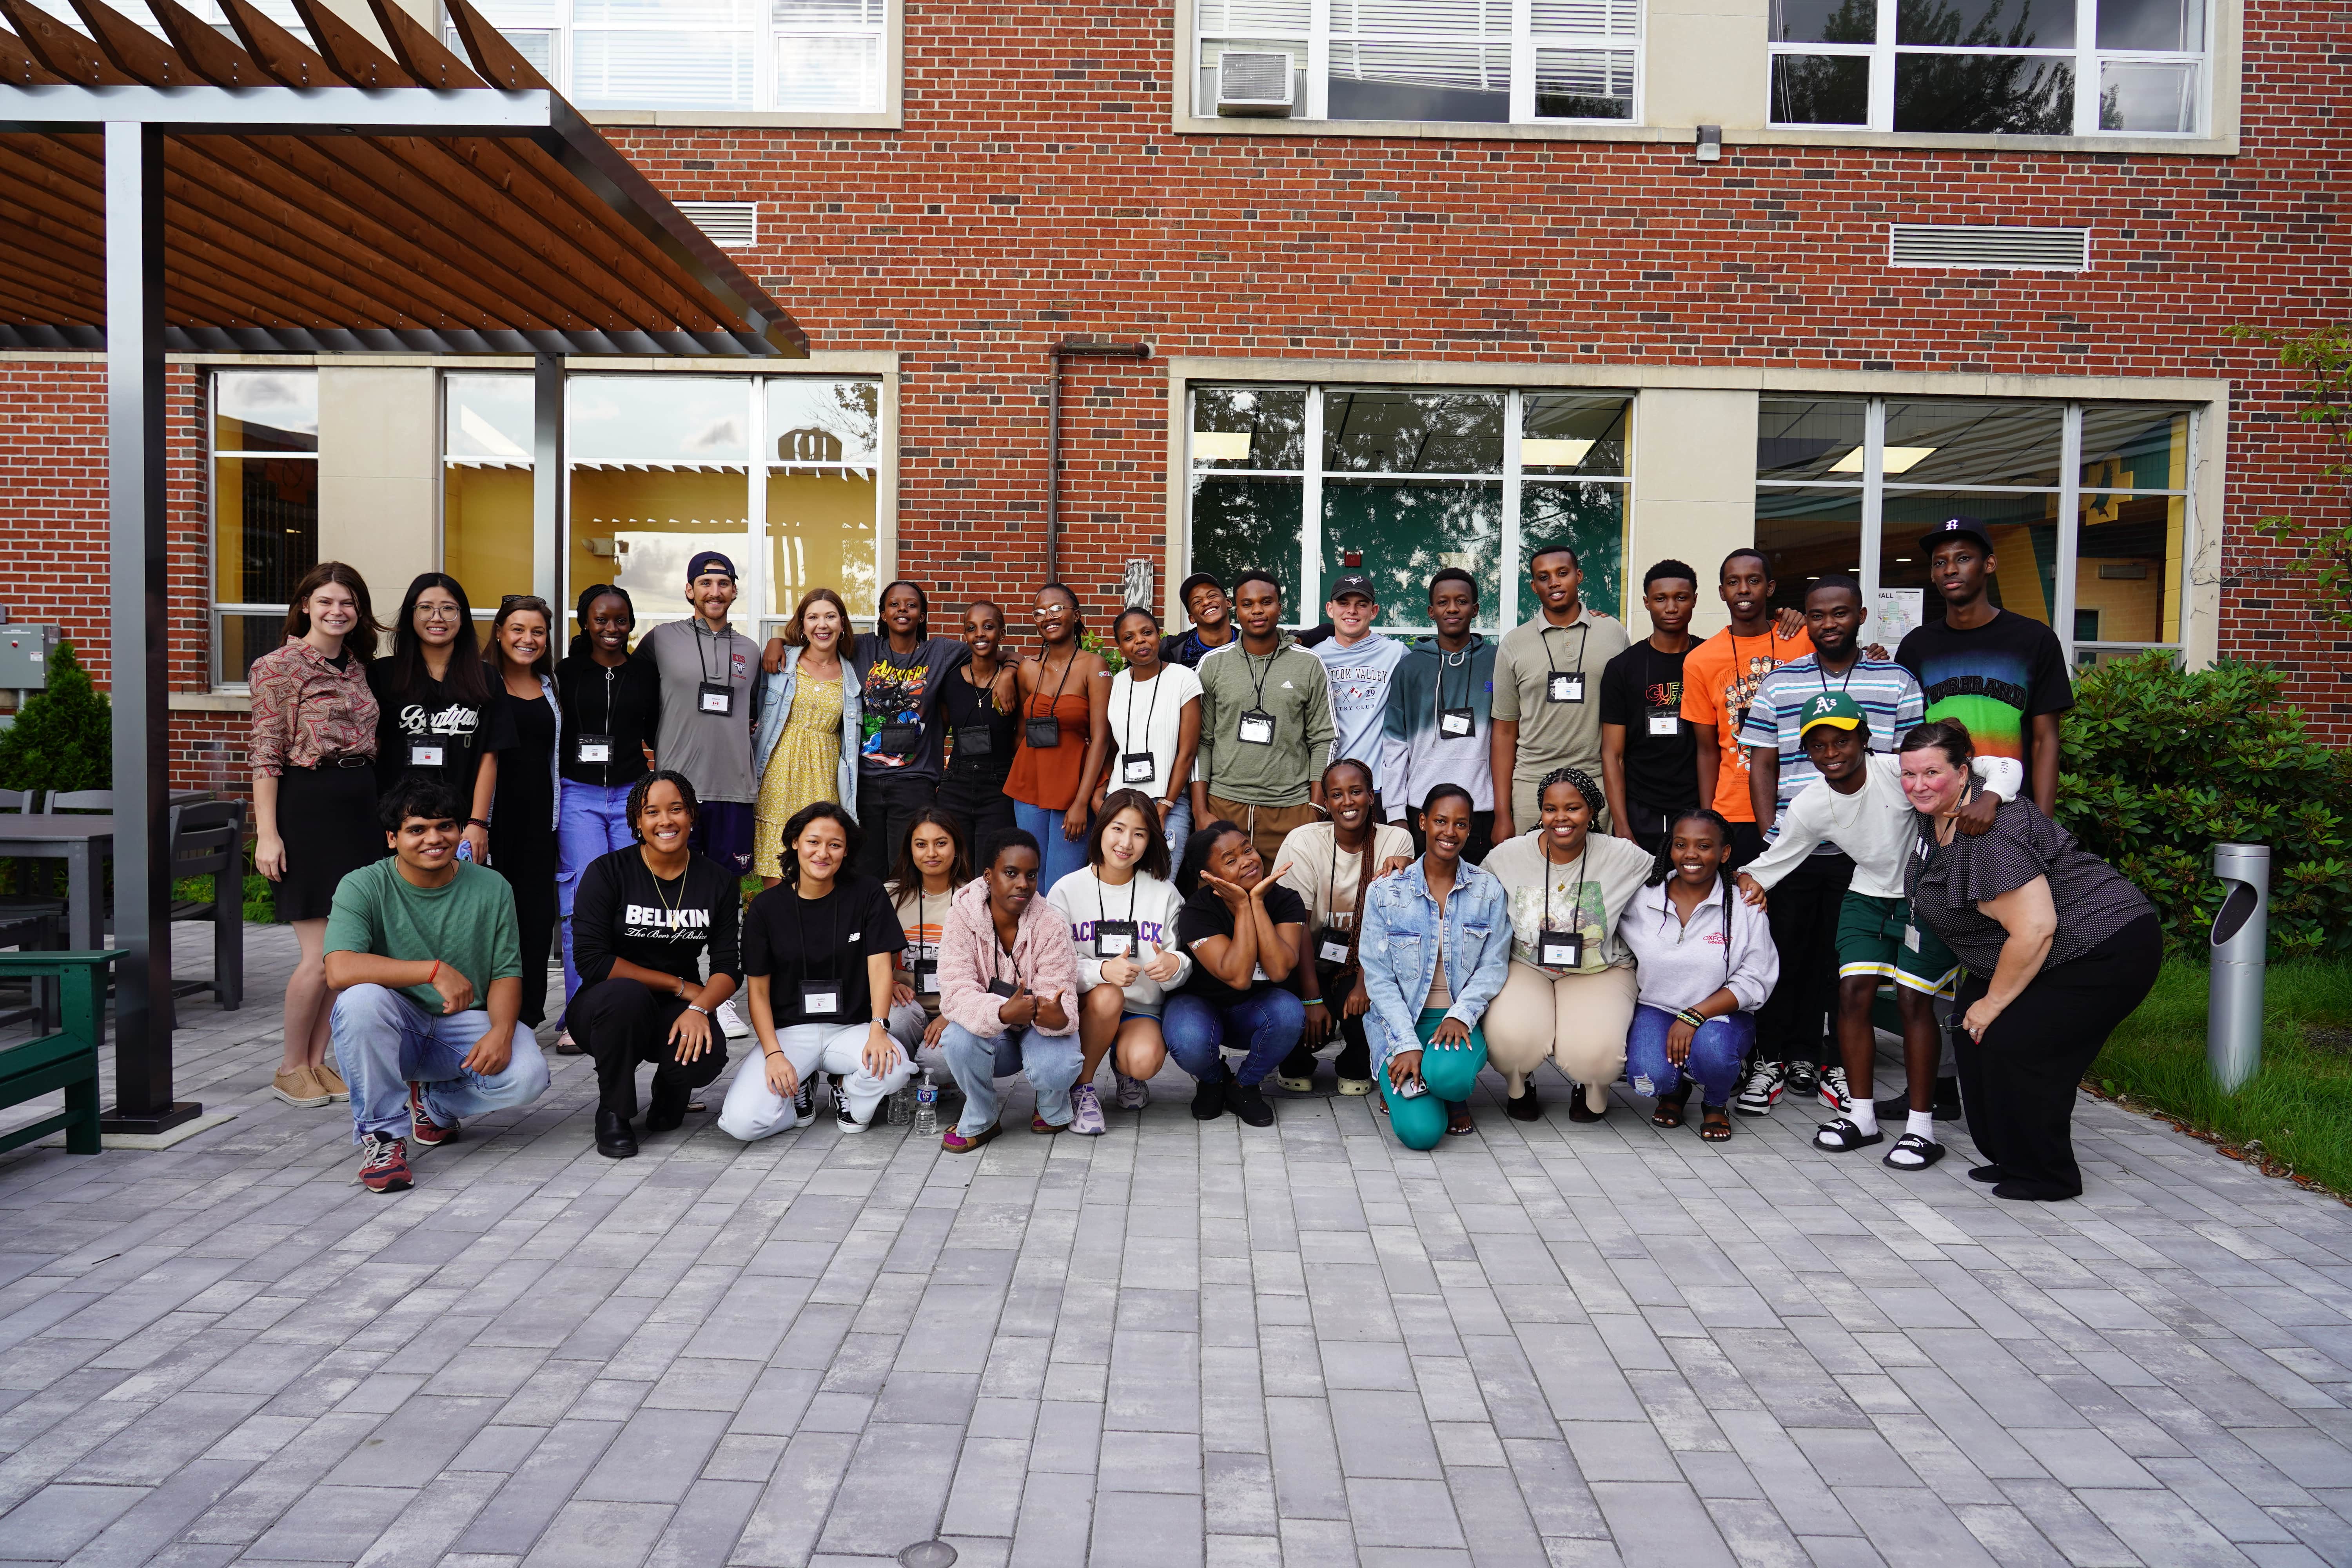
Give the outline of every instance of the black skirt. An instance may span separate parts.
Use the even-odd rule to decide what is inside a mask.
[[[276,920],[283,922],[328,917],[336,889],[344,876],[385,856],[385,838],[377,820],[377,788],[373,769],[368,766],[307,769],[288,765],[278,780],[277,820],[287,859],[285,877],[275,886]]]

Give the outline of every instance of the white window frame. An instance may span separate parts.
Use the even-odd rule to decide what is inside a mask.
[[[1464,36],[1467,41],[1488,47],[1508,47],[1509,110],[1507,121],[1427,121],[1417,123],[1459,125],[1473,134],[1477,127],[1499,124],[1549,126],[1637,126],[1643,123],[1643,0],[1623,0],[1606,8],[1631,12],[1631,30],[1596,33],[1537,30],[1533,16],[1546,0],[1487,0],[1487,9],[1507,9],[1507,29]],[[1335,28],[1332,0],[1309,0],[1307,29],[1211,29],[1202,24],[1205,5],[1196,1],[1191,11],[1194,25],[1187,47],[1185,79],[1194,117],[1213,121],[1219,117],[1213,94],[1204,98],[1202,84],[1206,49],[1215,45],[1264,43],[1292,46],[1298,51],[1292,68],[1305,76],[1305,92],[1291,119],[1342,126],[1381,121],[1329,119],[1328,88],[1334,43],[1352,44],[1360,37],[1389,37],[1440,40],[1451,36],[1441,33],[1365,35]],[[1538,51],[1564,49],[1628,56],[1633,89],[1630,112],[1627,118],[1538,117],[1534,110]]]
[[[217,447],[219,381],[222,373],[265,368],[257,365],[221,365],[207,367],[204,380],[206,519],[205,558],[207,611],[207,672],[210,688],[215,691],[242,692],[250,689],[247,681],[226,678],[222,663],[223,646],[222,623],[225,616],[275,616],[282,618],[290,606],[284,602],[270,604],[217,600],[220,509],[218,458],[226,458],[307,460],[316,468],[320,456],[315,446],[310,453],[268,449],[224,448]],[[290,363],[276,373],[317,374],[314,367]]]
[[[1997,55],[2023,59],[2049,59],[2071,62],[2075,69],[2071,135],[2086,138],[2162,138],[2188,142],[2212,135],[2216,31],[2221,22],[2211,0],[2204,0],[2203,47],[2197,51],[2139,51],[2099,48],[2096,44],[2097,0],[2075,0],[2075,44],[2071,47],[2019,49],[1904,45],[1896,43],[1898,0],[1878,0],[1876,40],[1870,44],[1769,42],[1767,69],[1781,57],[1861,57],[1870,61],[1867,121],[1860,126],[1769,120],[1771,129],[1807,132],[1864,131],[1893,133],[1897,55]],[[2105,64],[2191,65],[2197,69],[2197,100],[2194,122],[2187,131],[2105,130],[2099,124],[2101,68]],[[1768,113],[1771,89],[1767,82]]]

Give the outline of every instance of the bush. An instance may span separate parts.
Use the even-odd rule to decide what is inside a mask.
[[[2342,808],[2352,796],[2352,757],[2311,740],[2299,711],[2280,702],[2286,677],[2273,668],[2230,660],[2194,672],[2177,668],[2167,653],[2152,653],[2083,673],[2063,727],[2064,767],[2057,817],[2082,843],[2116,867],[2156,903],[2170,947],[2201,955],[2222,893],[2210,866],[2210,847],[2218,842],[2265,843],[2271,847],[2270,952],[2273,960],[2352,952],[2352,835]]]
[[[68,642],[60,644],[49,658],[47,689],[30,697],[11,727],[0,733],[0,788],[60,791],[111,787],[110,711],[107,698],[98,693]]]

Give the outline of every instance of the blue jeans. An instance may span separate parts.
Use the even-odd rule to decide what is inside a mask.
[[[1035,1029],[1011,1030],[986,1039],[950,1021],[940,1036],[940,1048],[953,1078],[967,1098],[957,1129],[965,1137],[974,1137],[997,1123],[1000,1105],[995,1079],[1019,1073],[1026,1077],[1035,1091],[1037,1114],[1049,1124],[1066,1127],[1072,1119],[1071,1092],[1083,1061],[1078,1035],[1053,1036]]]
[[[489,1077],[466,1069],[462,1062],[489,1028],[489,1014],[481,1008],[453,1015],[430,1015],[406,994],[378,984],[361,984],[341,992],[331,1009],[331,1037],[340,1070],[350,1087],[355,1140],[368,1132],[407,1137],[410,1126],[406,1090],[409,1081],[421,1082],[425,1110],[435,1121],[451,1125],[468,1116],[530,1104],[547,1089],[551,1079],[544,1057],[530,1031],[518,1026],[511,1033],[509,1063],[500,1073]]]
[[[1166,815],[1163,823],[1163,834],[1172,866],[1181,864],[1184,849],[1191,835],[1192,826],[1189,784]]]
[[[603,855],[633,846],[635,840],[625,816],[630,786],[599,786],[562,780],[557,828],[559,866],[557,886],[566,1006],[581,986],[573,958],[572,919],[578,881],[589,864]]]
[[[1223,1074],[1223,1050],[1229,1043],[1247,1053],[1234,1077],[1244,1088],[1259,1084],[1303,1037],[1304,1004],[1295,994],[1270,982],[1261,982],[1247,998],[1229,1006],[1220,1006],[1188,993],[1168,997],[1160,1024],[1166,1047],[1182,1069],[1201,1082],[1213,1081]]]
[[[1445,1009],[1423,1009],[1416,1022],[1416,1036],[1422,1047],[1419,1073],[1429,1092],[1412,1098],[1399,1097],[1385,1068],[1378,1073],[1378,1085],[1389,1111],[1391,1129],[1405,1146],[1419,1151],[1433,1149],[1444,1139],[1450,1119],[1450,1106],[1469,1100],[1478,1076],[1487,1063],[1487,1046],[1482,1030],[1474,1026],[1465,1045],[1450,1047],[1430,1047],[1429,1041],[1446,1016]]]
[[[1041,866],[1036,897],[1044,898],[1059,879],[1086,867],[1086,846],[1083,839],[1073,843],[1063,836],[1064,810],[1036,806],[1015,799],[1013,804],[1015,825],[1035,836],[1041,847]]]
[[[1703,1106],[1726,1106],[1738,1082],[1741,1062],[1757,1037],[1754,1016],[1744,1012],[1711,1019],[1696,1032],[1685,1065],[1678,1068],[1666,1058],[1666,1043],[1675,1015],[1646,1004],[1637,1005],[1628,1033],[1625,1068],[1629,1085],[1636,1095],[1672,1095],[1686,1076],[1701,1087]]]

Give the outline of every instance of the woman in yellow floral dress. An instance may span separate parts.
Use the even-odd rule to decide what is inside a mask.
[[[849,628],[845,605],[832,589],[820,587],[804,595],[781,637],[785,647],[782,670],[763,678],[754,743],[761,783],[756,805],[753,870],[771,888],[779,882],[782,827],[803,807],[816,801],[834,801],[856,813],[856,743],[861,721],[856,678],[840,656]]]

